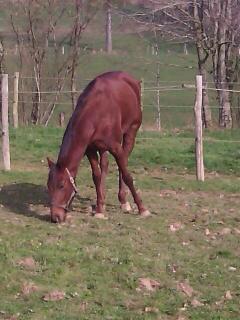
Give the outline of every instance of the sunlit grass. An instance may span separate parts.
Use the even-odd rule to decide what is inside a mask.
[[[0,290],[5,294],[0,296],[0,308],[3,319],[12,316],[17,316],[19,320],[62,319],[66,320],[81,319],[151,319],[161,318],[174,320],[181,314],[190,319],[235,319],[239,318],[238,299],[239,284],[237,280],[239,265],[238,217],[239,201],[237,194],[239,190],[239,179],[229,169],[229,164],[235,156],[233,143],[227,147],[221,144],[228,139],[238,139],[238,132],[214,133],[206,133],[205,158],[210,159],[213,167],[217,165],[219,173],[212,172],[212,167],[207,168],[205,183],[197,183],[194,174],[193,132],[139,132],[135,148],[130,158],[130,169],[145,204],[153,214],[150,219],[141,219],[136,215],[127,215],[120,212],[117,197],[117,171],[114,163],[111,159],[107,185],[106,213],[109,219],[102,221],[96,220],[89,215],[89,208],[94,201],[95,195],[88,162],[84,160],[80,168],[77,181],[80,194],[74,201],[71,222],[61,226],[50,224],[45,188],[48,170],[45,159],[47,155],[56,160],[64,129],[54,128],[29,127],[11,131],[12,172],[1,173],[0,210],[1,227],[0,232]],[[138,289],[140,277],[147,277],[160,281],[160,289],[153,293]],[[194,308],[191,304],[193,297],[188,297],[176,288],[180,281],[187,281],[194,290],[194,297],[204,305]],[[44,302],[41,297],[55,289],[65,292],[64,300],[53,302]],[[36,268],[29,270],[18,265],[18,260],[31,256],[36,262]],[[25,296],[22,292],[23,285],[32,281],[37,287],[37,291]],[[184,227],[173,234],[168,227],[175,222],[180,222]],[[222,300],[227,290],[231,292],[232,300]],[[237,172],[239,163],[232,161],[232,171]],[[223,228],[229,228],[226,234],[222,233]],[[213,144],[212,138],[220,140]],[[177,272],[171,271],[173,265]],[[206,228],[210,234],[206,236]]]

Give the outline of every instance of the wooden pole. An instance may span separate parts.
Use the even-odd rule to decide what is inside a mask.
[[[9,138],[9,134],[8,113],[8,74],[2,74],[2,89],[1,87],[2,93],[1,91],[2,97],[2,146],[3,162],[4,170],[8,171],[11,169],[10,164],[10,155]]]
[[[60,112],[59,115],[59,125],[60,127],[64,127],[65,121],[65,113],[64,112]]]
[[[184,43],[184,54],[187,55],[188,55],[188,52],[187,43]]]
[[[158,87],[157,94],[157,111],[158,115],[157,122],[158,131],[161,131],[161,121],[160,104],[160,92],[159,88],[160,84],[160,66],[158,63],[157,78],[157,89]]]
[[[71,81],[71,91],[72,107],[73,112],[76,106],[77,98],[76,93],[77,95],[76,83],[75,78],[72,78]]]
[[[144,78],[142,78],[141,81],[141,105],[142,115],[143,113],[143,105],[144,91]],[[142,123],[140,129],[142,132],[143,128],[143,121],[142,119]],[[141,118],[143,119],[143,117]]]
[[[13,92],[13,126],[14,128],[18,128],[18,98],[19,76],[19,72],[15,72],[14,75]]]
[[[202,83],[202,76],[197,74],[196,79],[196,96],[194,109],[195,119],[195,149],[196,169],[196,177],[198,181],[204,181],[204,173],[203,152],[203,148],[202,127],[202,88],[203,90]]]

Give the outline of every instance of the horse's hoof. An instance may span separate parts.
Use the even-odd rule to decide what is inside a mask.
[[[130,212],[131,210],[131,206],[129,202],[125,202],[127,203],[121,204],[121,210],[125,212]]]
[[[102,213],[95,213],[94,217],[98,219],[107,220],[108,218]]]
[[[151,214],[149,210],[146,210],[142,212],[141,211],[140,216],[144,218],[147,217],[151,216]]]
[[[73,216],[70,214],[69,213],[66,217],[65,222],[67,223],[71,223],[72,221]]]
[[[96,213],[96,206],[94,205],[92,205],[88,207],[88,212],[93,215]]]
[[[88,211],[94,215],[95,214],[97,210],[97,206],[95,205],[91,205],[91,208],[90,206]],[[104,206],[103,204],[102,211],[104,212],[106,208],[105,204]]]

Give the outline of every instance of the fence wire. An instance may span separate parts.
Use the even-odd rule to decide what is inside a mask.
[[[196,85],[191,80],[182,82],[176,81],[164,81],[159,79],[154,81],[145,81],[143,78],[142,85],[142,93],[143,125],[144,129],[160,129],[161,124],[173,127],[188,127],[193,125],[193,111],[195,96]],[[44,77],[41,80],[45,87],[42,91],[20,89],[18,92],[19,98],[18,103],[21,109],[25,108],[25,112],[29,112],[34,104],[42,105],[41,111],[42,115],[52,104],[56,108],[53,115],[53,123],[58,123],[58,116],[60,112],[64,112],[67,119],[73,111],[72,98],[74,95],[76,100],[78,95],[82,93],[84,87],[92,79],[83,79],[79,77],[75,78],[78,88],[75,90],[68,89],[70,84],[68,79],[57,77]],[[213,87],[214,82],[208,81],[203,89],[207,90],[211,95],[220,91],[225,91],[239,96],[240,90],[236,89],[216,88]],[[49,87],[57,86],[51,81],[63,79],[67,81],[62,91],[53,89],[49,91]],[[18,80],[28,81],[25,85],[26,89],[31,85],[29,81],[36,79],[31,76],[20,76]],[[220,107],[211,102],[209,107],[213,112],[214,116],[217,117],[217,112]],[[240,106],[234,104],[230,109],[239,114],[240,119]],[[179,98],[179,102],[186,101],[186,106],[184,103],[176,105],[173,101]],[[9,90],[10,97],[9,102],[14,103],[11,97],[14,93],[13,90]],[[41,98],[40,102],[34,95],[38,94]],[[227,84],[224,82],[219,82],[218,85],[222,85]],[[184,116],[178,116],[177,113],[182,113]],[[28,98],[32,96],[32,100]],[[8,77],[12,79],[15,77]]]

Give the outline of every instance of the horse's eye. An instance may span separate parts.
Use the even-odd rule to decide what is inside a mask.
[[[62,183],[60,184],[59,185],[59,189],[63,189],[64,188],[64,184]]]

